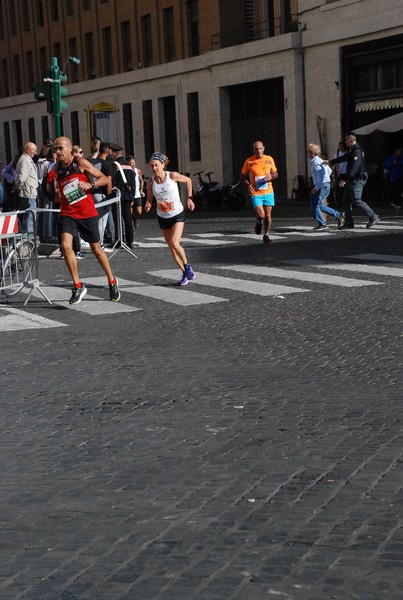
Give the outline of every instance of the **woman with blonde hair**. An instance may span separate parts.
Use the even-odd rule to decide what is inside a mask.
[[[187,259],[185,251],[180,242],[183,233],[185,221],[185,214],[178,187],[178,183],[185,183],[187,188],[187,207],[192,212],[195,207],[192,194],[192,183],[190,178],[177,172],[165,170],[169,161],[166,156],[159,152],[153,152],[150,161],[150,165],[153,175],[148,181],[148,199],[144,207],[146,212],[150,212],[153,197],[156,197],[158,221],[166,242],[176,263],[182,271],[182,278],[177,284],[181,286],[186,285],[195,278],[195,274]]]

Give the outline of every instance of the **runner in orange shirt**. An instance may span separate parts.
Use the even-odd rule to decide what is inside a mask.
[[[271,213],[275,202],[273,187],[271,182],[278,177],[277,169],[274,161],[272,157],[264,154],[265,147],[261,141],[256,141],[253,145],[254,155],[246,160],[241,171],[240,178],[248,187],[248,192],[251,198],[256,214],[256,220],[255,231],[257,235],[261,234],[263,222],[264,220],[264,228],[263,243],[271,243],[269,232],[272,221]]]

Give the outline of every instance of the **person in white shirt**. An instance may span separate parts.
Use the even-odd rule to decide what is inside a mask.
[[[178,187],[178,183],[184,183],[187,187],[187,207],[192,212],[195,207],[192,194],[192,182],[190,178],[177,172],[166,171],[168,158],[160,152],[154,152],[151,157],[150,164],[153,175],[148,181],[147,201],[145,205],[146,213],[151,209],[153,196],[156,200],[158,221],[166,242],[176,263],[182,271],[182,277],[177,285],[185,286],[197,276],[188,262],[184,248],[180,244],[185,222],[185,214]]]
[[[338,221],[338,227],[341,228],[345,220],[345,213],[336,211],[324,203],[325,199],[329,196],[330,190],[330,177],[332,170],[323,160],[320,156],[322,151],[318,145],[312,143],[308,145],[307,151],[308,157],[311,161],[311,168],[313,187],[311,190],[311,206],[314,217],[319,224],[313,230],[327,230],[328,227],[322,213],[332,216]]]

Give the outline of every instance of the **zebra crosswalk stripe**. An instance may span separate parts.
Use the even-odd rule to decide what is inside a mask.
[[[85,313],[89,315],[103,315],[115,313],[132,312],[142,309],[130,306],[120,302],[118,303],[108,300],[104,300],[96,296],[87,293],[83,301],[78,304],[73,305],[69,305],[68,301],[71,293],[67,288],[52,286],[41,285],[41,289],[52,302],[64,307],[70,309]],[[44,299],[36,289],[31,295]],[[104,293],[109,294],[109,290],[105,287],[105,279],[103,276],[102,281],[103,287],[105,288]],[[91,278],[87,278],[86,282],[91,283]]]
[[[333,285],[344,287],[355,287],[375,285],[382,285],[382,283],[330,275],[291,270],[279,268],[275,268],[252,265],[232,265],[224,267],[216,267],[225,270],[233,270],[239,272],[261,276],[276,277],[286,279],[290,279],[299,280],[304,282],[308,282]]]
[[[0,331],[13,331],[34,329],[51,328],[68,326],[66,324],[53,320],[25,311],[6,306],[0,306]],[[8,313],[3,316],[2,312]]]
[[[372,253],[366,253],[364,254],[347,255],[346,257],[355,259],[364,260],[384,262],[399,263],[403,263],[403,255],[388,255]]]
[[[225,289],[239,291],[251,294],[263,296],[274,296],[291,293],[302,292],[307,292],[311,290],[295,287],[291,287],[269,283],[238,279],[196,272],[196,279],[192,281],[192,285],[197,284],[208,286],[212,286],[221,289]],[[178,270],[160,270],[148,272],[150,275],[165,279],[173,279],[178,277]]]
[[[222,302],[228,301],[228,299],[208,295],[186,289],[182,289],[173,282],[172,286],[167,286],[149,285],[142,283],[119,278],[119,288],[123,294],[130,293],[128,294],[139,295],[155,299],[182,306],[188,306]],[[92,278],[85,280],[95,285],[103,283],[105,278]],[[178,271],[174,271],[177,280],[178,278]]]
[[[288,264],[296,264],[310,267],[321,268],[332,270],[337,270],[348,271],[356,273],[363,273],[403,278],[403,268],[395,267],[388,267],[373,265],[369,265],[357,263],[344,263],[327,261],[312,259],[296,259],[291,261],[287,261]]]

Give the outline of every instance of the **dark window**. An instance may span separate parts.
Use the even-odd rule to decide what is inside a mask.
[[[275,19],[274,0],[267,0],[267,36],[272,37],[275,35]]]
[[[78,112],[73,110],[70,114],[71,126],[71,130],[72,140],[74,140],[74,144],[80,144],[79,125],[79,121]]]
[[[17,95],[22,93],[21,76],[20,58],[19,55],[15,55],[13,58],[14,71],[15,87],[15,92]]]
[[[69,78],[72,83],[79,82],[79,69],[78,65],[71,63],[69,65]],[[77,42],[76,38],[70,38],[68,41],[68,48],[69,56],[77,57]]]
[[[29,140],[31,141],[35,141],[36,139],[35,126],[35,122],[34,118],[30,117],[32,118],[28,118],[28,130]]]
[[[196,161],[201,160],[200,133],[199,106],[198,92],[187,94],[188,127],[189,137],[189,145],[190,161]]]
[[[23,147],[22,127],[22,123],[21,120],[13,120],[12,122],[12,126],[18,150],[22,149]]]
[[[169,62],[175,60],[175,46],[174,23],[174,14],[173,7],[170,7],[163,10],[163,18],[164,36],[165,58],[166,62]]]
[[[188,6],[188,14],[189,28],[190,44],[189,42],[190,54],[191,56],[195,56],[199,55],[200,51],[199,46],[199,27],[198,4],[198,0],[190,0]]]
[[[65,0],[66,10],[66,17],[69,17],[74,15],[74,0]]]
[[[5,147],[7,164],[11,162],[12,159],[11,142],[10,127],[9,122],[4,122],[3,128],[4,130],[4,143]]]
[[[59,20],[58,7],[58,0],[50,0],[50,18],[52,22],[56,22]]]
[[[39,59],[40,77],[44,77],[46,76],[48,72],[48,68],[46,52],[46,47],[43,47],[39,48]]]
[[[34,67],[33,60],[33,55],[32,51],[28,51],[27,53],[26,51],[26,74],[28,85],[27,84],[27,89],[31,89],[32,85],[32,81],[36,80],[35,79]]]
[[[144,138],[145,160],[147,164],[154,150],[154,134],[153,127],[152,104],[151,100],[142,101],[143,121]]]
[[[141,17],[142,44],[143,55],[142,66],[145,67],[151,66],[153,57],[152,54],[152,37],[151,20],[151,16],[152,15],[148,14]]]
[[[49,131],[48,118],[46,114],[44,117],[43,115],[41,119],[42,135],[42,139],[45,140],[49,138],[50,136]]]
[[[61,58],[61,46],[60,42],[56,42],[53,47],[53,52],[54,52],[53,56],[58,58],[60,64]]]
[[[0,0],[0,40],[3,40],[4,38],[4,17],[3,4],[3,0]]]
[[[1,73],[2,93],[2,97],[8,97],[10,94],[9,84],[8,69],[7,61],[8,60],[4,59],[1,62]]]
[[[104,71],[104,75],[108,76],[109,75],[113,74],[112,46],[112,42],[111,27],[106,27],[102,29],[102,43],[103,53]]]
[[[23,31],[26,32],[30,31],[30,10],[31,2],[28,0],[23,0],[21,7],[23,24]]]
[[[82,11],[85,11],[90,10],[91,6],[91,0],[82,0]]]
[[[94,79],[96,75],[95,71],[94,48],[93,38],[93,34],[94,33],[90,32],[85,35],[85,45],[86,61],[87,79]]]
[[[43,4],[43,0],[37,0],[36,7],[37,26],[44,26],[44,21]]]
[[[12,36],[16,35],[17,31],[16,26],[16,15],[15,4],[14,0],[9,0],[8,3],[8,9],[10,28],[10,33]]]
[[[121,23],[121,35],[122,49],[123,71],[129,71],[133,70],[132,59],[131,41],[130,30],[130,21],[126,21]]]
[[[110,1],[108,0],[100,0],[100,4],[103,5],[101,4],[106,4]]]
[[[123,118],[124,140],[124,144],[126,154],[134,154],[133,132],[132,112],[132,108],[131,103],[123,104]]]

